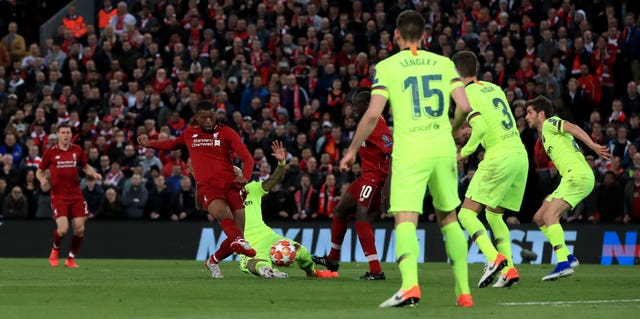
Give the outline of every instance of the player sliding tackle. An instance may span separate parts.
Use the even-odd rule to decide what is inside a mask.
[[[448,116],[450,96],[457,104],[453,128],[457,129],[470,109],[469,103],[452,61],[444,57],[417,48],[423,43],[425,22],[422,14],[409,9],[398,16],[394,37],[401,51],[376,65],[376,75],[373,81],[371,102],[360,122],[351,144],[340,164],[340,169],[346,172],[355,161],[357,153],[376,125],[387,101],[391,103],[394,119],[390,205],[389,212],[394,215],[396,227],[396,255],[402,277],[402,287],[390,298],[382,303],[379,307],[410,306],[417,304],[421,297],[418,281],[417,261],[420,251],[416,230],[419,216],[422,212],[423,202],[427,186],[431,192],[438,222],[445,239],[446,252],[452,263],[455,282],[455,294],[458,305],[468,307],[473,305],[468,283],[467,240],[457,221],[456,208],[459,204],[456,156],[456,148],[452,133],[452,126]]]
[[[597,144],[579,127],[556,116],[553,116],[554,112],[551,101],[542,96],[526,102],[527,109],[526,120],[531,128],[536,128],[542,140],[546,152],[557,168],[561,178],[560,185],[545,200],[533,219],[553,247],[558,261],[556,268],[550,273],[542,278],[543,281],[553,280],[572,275],[575,267],[579,265],[578,260],[571,254],[566,246],[564,232],[559,222],[561,216],[566,212],[574,207],[592,192],[596,180],[591,169],[574,138],[577,138],[584,143],[604,160],[608,160],[611,156],[607,147]]]
[[[274,141],[271,147],[273,156],[278,162],[278,166],[266,181],[260,182],[253,181],[248,183],[245,187],[247,194],[245,201],[246,219],[244,236],[247,241],[251,242],[256,251],[256,255],[253,258],[242,255],[240,261],[240,269],[245,272],[249,273],[265,278],[287,278],[288,274],[273,268],[270,255],[270,250],[273,244],[280,240],[287,240],[295,245],[296,251],[295,261],[300,269],[304,270],[308,277],[329,277],[334,276],[329,272],[317,271],[315,268],[309,252],[304,246],[291,240],[277,234],[268,226],[264,222],[262,218],[262,197],[266,194],[275,186],[281,183],[284,177],[285,169],[286,150],[280,141]],[[242,171],[238,167],[234,167],[236,175],[242,175]]]
[[[242,188],[251,177],[254,161],[246,146],[242,142],[239,135],[232,129],[222,124],[216,123],[210,102],[202,102],[197,105],[195,117],[198,126],[186,128],[179,137],[165,141],[149,141],[146,135],[138,136],[138,143],[144,147],[150,147],[161,150],[174,150],[186,145],[192,161],[192,167],[198,191],[198,200],[220,224],[227,237],[216,253],[209,258],[205,265],[211,272],[213,278],[224,278],[217,263],[236,252],[251,257],[255,256],[256,252],[243,237],[245,218],[243,202],[241,195]],[[237,154],[243,165],[243,175],[235,176],[230,154]]]
[[[504,209],[519,211],[524,193],[528,171],[528,157],[505,95],[501,88],[491,83],[477,80],[478,61],[475,54],[469,51],[463,51],[455,54],[452,59],[465,86],[465,90],[473,110],[468,114],[468,120],[472,130],[470,138],[458,155],[458,160],[464,160],[475,151],[480,143],[486,152],[484,157],[471,181],[458,216],[460,222],[487,258],[488,263],[478,284],[479,289],[485,287],[492,283],[496,275],[505,267],[505,270],[494,287],[508,287],[519,281],[519,275],[512,262],[510,232],[503,219]],[[476,216],[482,212],[486,208],[486,219],[491,227],[497,248],[493,246],[482,223]]]
[[[379,117],[373,132],[362,145],[359,153],[362,165],[362,175],[350,185],[347,192],[342,195],[338,204],[334,211],[332,226],[331,250],[328,256],[318,257],[313,257],[315,263],[327,267],[328,270],[337,271],[339,266],[340,249],[344,239],[348,225],[347,216],[356,214],[356,228],[362,249],[369,263],[370,270],[359,278],[365,280],[384,280],[385,276],[381,268],[375,245],[375,237],[371,225],[371,221],[379,212],[382,205],[382,193],[387,179],[389,167],[389,159],[392,148],[392,138],[386,122],[383,117]],[[366,88],[360,88],[353,98],[353,116],[357,123],[365,112],[369,104],[371,96],[370,90]]]

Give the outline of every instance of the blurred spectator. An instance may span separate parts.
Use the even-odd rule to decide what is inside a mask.
[[[104,5],[98,12],[98,26],[100,31],[102,32],[104,28],[108,26],[110,24],[111,20],[118,12],[117,8],[113,7],[112,5],[112,1],[110,0],[104,0]]]
[[[14,165],[14,168],[17,168],[24,154],[22,146],[18,143],[16,133],[12,132],[5,133],[4,144],[0,145],[0,155],[10,155],[12,158],[12,165]]]
[[[28,206],[28,217],[34,219],[37,208],[37,195],[39,184],[35,176],[35,168],[29,169],[23,170],[24,174],[24,181],[22,184],[23,188],[22,190],[27,200]]]
[[[105,196],[102,201],[100,207],[99,211],[98,218],[103,219],[118,219],[124,217],[123,210],[123,206],[120,198],[117,192],[114,188],[107,188],[105,192]]]
[[[191,178],[187,176],[183,176],[180,181],[180,189],[172,194],[173,198],[170,198],[172,202],[170,219],[173,221],[177,221],[192,218],[204,219],[204,213],[198,213],[195,204],[196,200],[195,191],[193,187]],[[207,214],[207,217],[211,215]]]
[[[127,31],[125,26],[129,24],[136,25],[136,18],[132,15],[128,13],[128,7],[126,2],[120,1],[117,6],[117,12],[111,19],[109,25],[113,27],[113,31],[117,36]]]
[[[626,93],[621,99],[623,105],[623,109],[624,113],[629,115],[635,113],[640,115],[640,96],[638,93],[638,85],[635,81],[630,81],[626,87]]]
[[[640,219],[640,165],[634,166],[633,173],[633,177],[625,186],[624,190],[624,194],[623,213],[624,213],[623,220],[624,223],[628,223],[632,222],[637,223]]]
[[[617,181],[616,175],[610,171],[606,171],[603,177],[602,183],[596,191],[597,193],[597,205],[598,211],[596,215],[587,217],[589,221],[595,223],[606,223],[621,222],[622,219],[623,199],[624,194],[620,186]]]
[[[65,27],[69,30],[73,32],[73,36],[77,39],[81,39],[83,37],[87,34],[87,28],[84,22],[84,18],[77,13],[77,8],[75,5],[71,5],[68,10],[67,16],[63,18],[62,22]]]
[[[104,197],[105,193],[101,186],[93,176],[87,176],[85,185],[82,189],[83,196],[87,204],[87,209],[89,212],[89,218],[95,218],[99,213],[100,205]]]
[[[13,157],[9,154],[5,154],[3,157],[2,168],[0,171],[0,177],[4,178],[9,188],[20,185],[21,177],[19,171],[14,167],[13,162]]]
[[[153,220],[162,219],[168,219],[172,208],[171,206],[174,193],[170,191],[165,182],[164,176],[160,175],[153,178],[153,187],[149,190],[149,194],[146,208],[149,213],[149,217]]]
[[[319,202],[317,215],[310,216],[314,219],[319,218],[319,216],[324,216],[325,219],[333,217],[333,211],[338,202],[340,198],[340,190],[336,184],[336,180],[334,174],[327,174],[325,181],[320,188],[318,196],[318,202]]]
[[[131,186],[123,189],[122,196],[122,202],[125,216],[129,219],[142,219],[144,216],[144,209],[147,204],[148,198],[148,192],[142,183],[142,177],[138,174],[134,174],[131,178]]]
[[[28,203],[26,198],[23,193],[22,189],[18,186],[14,186],[11,190],[11,193],[5,196],[3,202],[3,209],[1,217],[5,219],[24,219],[28,217]]]
[[[9,50],[10,57],[12,62],[21,62],[23,57],[26,55],[26,48],[25,39],[21,35],[17,33],[18,29],[18,26],[16,22],[10,22],[8,26],[8,34],[0,40],[0,44]]]

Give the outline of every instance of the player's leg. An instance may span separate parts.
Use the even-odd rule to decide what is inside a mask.
[[[471,307],[473,304],[468,281],[468,270],[467,259],[468,249],[467,240],[465,235],[457,220],[456,208],[460,203],[457,190],[458,185],[457,172],[457,165],[455,157],[450,158],[443,158],[433,159],[432,162],[435,168],[431,177],[428,182],[429,189],[433,198],[433,204],[435,209],[438,222],[445,240],[445,249],[450,260],[451,260],[455,283],[455,294],[458,305],[465,307]]]
[[[423,200],[426,190],[425,183],[432,172],[432,166],[428,163],[404,162],[393,160],[392,165],[391,187],[390,198],[391,206],[389,210],[394,216],[395,222],[396,246],[396,257],[402,278],[401,289],[391,297],[378,306],[383,307],[414,306],[420,301],[421,295],[418,279],[418,269],[417,261],[419,257],[420,250],[416,231],[419,215],[422,211]]]
[[[503,218],[504,212],[504,208],[500,207],[486,207],[485,213],[493,235],[496,248],[507,260],[507,265],[503,270],[501,275],[496,283],[492,287],[509,287],[518,282],[519,280],[519,275],[516,268],[513,263],[511,249],[511,245],[510,232]]]
[[[319,257],[314,257],[313,260],[316,264],[324,266],[331,271],[338,271],[341,248],[348,226],[347,216],[354,211],[357,203],[349,191],[342,195],[336,208],[335,206],[331,229],[331,248],[329,253],[327,256]],[[349,187],[350,190],[357,183],[353,183]]]
[[[81,247],[85,231],[85,224],[86,220],[89,215],[88,207],[86,201],[82,200],[77,200],[79,201],[74,201],[71,205],[71,214],[73,230],[73,236],[71,242],[71,246],[67,260],[65,262],[65,266],[73,268],[77,268],[79,267],[75,261],[76,256],[79,251]]]
[[[59,263],[58,256],[62,241],[64,237],[67,233],[69,228],[69,224],[68,217],[69,207],[64,203],[60,201],[52,200],[51,203],[53,213],[53,217],[56,223],[56,229],[54,232],[54,236],[52,248],[49,258],[49,262],[52,267],[57,267]]]
[[[380,195],[380,190],[376,188],[373,188],[372,194],[367,196],[371,200],[366,202],[363,200],[361,205],[357,205],[356,212],[356,229],[360,243],[365,256],[369,264],[369,271],[359,278],[361,279],[366,280],[385,280],[385,275],[382,271],[375,244],[375,236],[371,224],[379,209]]]

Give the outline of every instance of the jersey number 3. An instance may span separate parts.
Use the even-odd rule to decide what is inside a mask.
[[[430,81],[441,81],[442,77],[441,75],[425,75],[420,77],[421,81],[422,91],[420,93],[418,77],[414,76],[407,77],[404,82],[403,92],[409,90],[412,96],[413,111],[412,113],[414,119],[420,118],[422,115],[421,99],[428,99],[435,95],[437,99],[435,108],[431,105],[424,107],[424,112],[431,117],[438,117],[442,116],[444,109],[444,96],[442,90],[435,88],[430,88]]]
[[[501,108],[501,111],[506,118],[506,119],[501,122],[502,127],[506,130],[510,130],[513,126],[514,125],[514,121],[507,105],[502,99],[498,98],[494,98],[493,100],[494,108],[497,109]]]

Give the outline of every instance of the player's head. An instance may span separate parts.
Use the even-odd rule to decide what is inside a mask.
[[[201,101],[203,102],[199,102],[196,108],[196,120],[200,128],[206,132],[211,132],[215,124],[215,119],[211,104],[205,101]]]
[[[401,13],[398,17],[396,23],[396,28],[394,36],[398,39],[412,43],[419,42],[422,38],[424,34],[425,20],[423,16],[416,11],[412,10],[408,10]]]
[[[538,96],[537,98],[530,100],[526,102],[526,120],[530,127],[534,128],[538,128],[545,120],[553,115],[553,106],[550,100],[543,96]]]
[[[357,89],[352,99],[352,109],[353,111],[352,116],[356,122],[360,122],[359,121],[368,108],[371,97],[371,92],[370,88],[362,87]]]
[[[70,145],[71,140],[73,133],[70,125],[65,123],[63,123],[58,126],[58,130],[56,134],[58,141],[59,144],[66,147],[66,146]]]
[[[453,55],[452,60],[454,63],[456,68],[459,75],[464,78],[468,78],[475,77],[477,74],[478,61],[476,56],[473,52],[469,51],[460,51]]]

